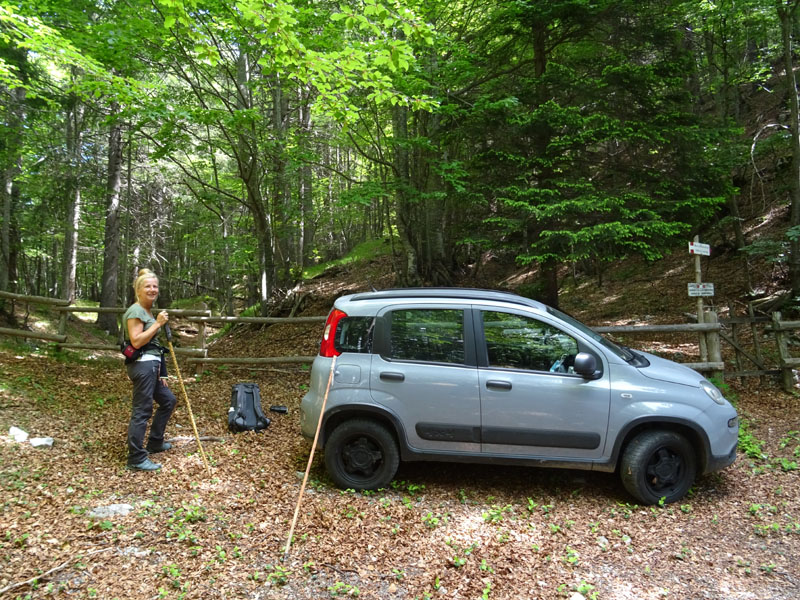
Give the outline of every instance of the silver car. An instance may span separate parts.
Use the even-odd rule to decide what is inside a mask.
[[[312,365],[310,389],[301,402],[302,435],[313,439],[319,426],[319,445],[325,448],[325,466],[332,480],[341,488],[376,489],[389,485],[401,461],[426,460],[543,466],[618,472],[627,491],[641,503],[674,502],[684,496],[698,475],[724,468],[735,461],[739,425],[736,411],[713,384],[691,369],[665,359],[614,344],[571,317],[541,303],[506,292],[453,288],[419,288],[360,293],[338,298],[326,322],[319,354]]]

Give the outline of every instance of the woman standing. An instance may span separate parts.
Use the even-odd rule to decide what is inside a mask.
[[[129,425],[127,441],[128,449],[127,467],[135,470],[154,471],[160,469],[161,465],[150,460],[149,455],[168,450],[172,445],[164,440],[164,434],[167,423],[176,405],[176,398],[167,385],[165,368],[162,374],[163,350],[155,341],[158,332],[168,321],[167,311],[159,312],[157,318],[152,315],[152,306],[159,294],[158,279],[150,269],[141,269],[133,285],[137,302],[129,307],[123,317],[129,343],[142,352],[138,359],[127,364],[127,374],[133,384],[132,414]],[[146,448],[144,442],[148,423],[153,412],[154,400],[158,407],[152,422]]]

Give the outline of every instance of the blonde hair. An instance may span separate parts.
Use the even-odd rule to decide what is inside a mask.
[[[135,279],[133,285],[134,294],[138,302],[139,296],[139,291],[143,286],[145,281],[149,279],[154,279],[158,282],[158,278],[154,272],[147,268],[143,268],[139,270],[138,275]]]

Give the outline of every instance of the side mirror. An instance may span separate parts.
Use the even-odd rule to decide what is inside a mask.
[[[580,352],[575,357],[574,361],[573,372],[582,376],[585,378],[594,378],[600,373],[597,373],[597,360],[594,355],[584,352]]]

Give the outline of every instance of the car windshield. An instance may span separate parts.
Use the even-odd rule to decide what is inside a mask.
[[[618,345],[605,338],[601,335],[597,333],[587,326],[569,315],[551,307],[547,307],[547,312],[569,324],[580,331],[586,336],[594,340],[619,357],[628,362],[635,358],[634,354],[628,349]]]

